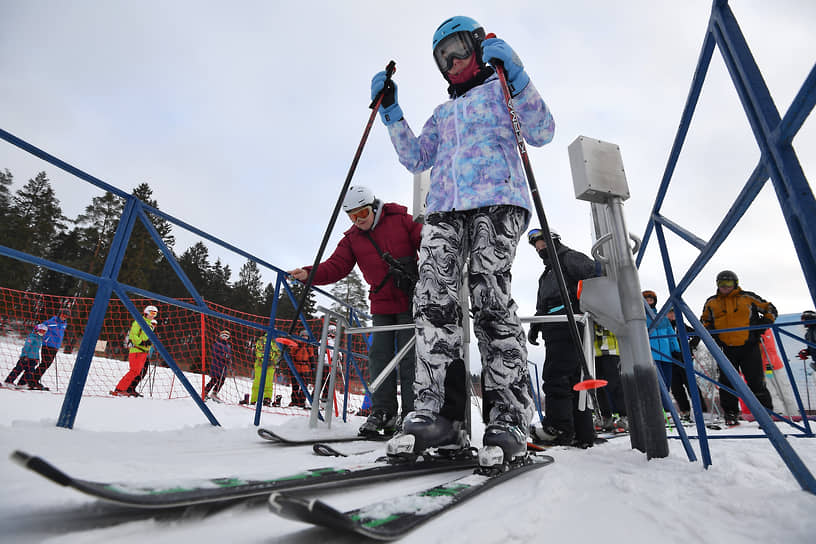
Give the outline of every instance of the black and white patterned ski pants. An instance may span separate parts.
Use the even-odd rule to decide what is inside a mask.
[[[462,315],[460,300],[463,272],[467,266],[473,325],[481,356],[484,400],[490,407],[487,414],[488,422],[493,422],[500,418],[527,428],[533,413],[527,365],[526,337],[516,312],[517,306],[511,295],[511,268],[520,236],[527,224],[529,215],[525,208],[503,205],[463,211],[434,213],[429,215],[423,228],[419,259],[419,279],[414,296],[414,315],[416,326],[416,373],[414,385],[415,409],[438,414],[445,400],[445,375],[452,362],[462,360]]]

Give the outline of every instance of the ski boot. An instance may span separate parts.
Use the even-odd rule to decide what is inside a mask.
[[[450,420],[443,416],[425,412],[410,412],[403,422],[402,431],[389,440],[386,447],[387,455],[390,461],[412,460],[430,449],[434,449],[437,456],[450,458],[455,457],[457,453],[468,449],[469,443],[466,430],[462,428],[462,422]]]
[[[733,427],[739,425],[738,414],[734,413],[726,413],[724,416],[724,422],[727,427]]]
[[[614,431],[615,425],[614,418],[611,416],[604,416],[596,422],[595,427],[596,431],[610,432]]]
[[[617,433],[624,433],[629,431],[629,427],[628,420],[627,416],[620,416],[614,419],[614,424],[613,431]]]
[[[359,429],[358,433],[360,437],[373,438],[384,436],[389,436],[394,434],[397,426],[398,416],[389,414],[383,410],[375,410],[367,419]]]
[[[560,445],[569,446],[574,442],[575,436],[574,432],[561,430],[550,425],[540,426],[533,425],[530,429],[530,434],[535,444],[546,446],[556,446]]]
[[[479,463],[481,471],[506,471],[512,466],[522,465],[527,454],[527,435],[518,425],[504,421],[497,421],[486,426],[483,441],[483,445],[478,454]]]
[[[279,394],[275,396],[275,398],[274,402],[272,402],[271,406],[274,407],[280,407],[281,405],[282,395]]]

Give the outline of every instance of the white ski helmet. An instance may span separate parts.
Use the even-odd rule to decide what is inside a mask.
[[[148,314],[152,312],[154,313],[158,313],[158,311],[156,307],[152,305],[150,305],[145,308],[143,313],[146,314]]]
[[[350,186],[343,201],[343,210],[346,212],[362,207],[369,204],[374,205],[376,199],[373,193],[369,188],[361,186]]]

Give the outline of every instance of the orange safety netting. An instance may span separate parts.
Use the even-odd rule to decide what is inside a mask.
[[[229,331],[232,356],[223,375],[223,384],[218,394],[219,399],[230,404],[247,404],[255,375],[256,343],[263,332],[252,327],[209,316],[193,310],[149,299],[133,298],[133,302],[140,311],[150,304],[158,309],[154,330],[163,346],[199,394],[204,397],[205,386],[213,378],[213,346],[222,330]],[[0,378],[5,380],[20,358],[23,344],[36,325],[56,315],[61,307],[70,309],[63,341],[52,363],[42,374],[41,383],[53,393],[65,394],[74,366],[77,353],[94,299],[82,297],[64,297],[0,288]],[[82,395],[109,396],[129,369],[127,337],[134,319],[119,298],[110,300]],[[155,348],[150,349],[147,361],[134,389],[142,397],[165,399],[189,398],[189,394]],[[303,411],[299,408],[290,408],[292,385],[296,372],[312,392],[318,344],[313,343],[309,368],[301,367],[301,372],[293,371],[282,357],[274,370],[270,403],[281,404],[264,409],[294,413]],[[364,389],[356,371],[350,366],[346,375],[345,361],[349,356],[343,352],[338,363],[331,365],[336,373],[335,394],[331,404],[342,411],[345,379],[350,379],[348,406],[349,414],[359,411],[363,403]],[[354,360],[367,379],[367,346],[362,335],[348,336]],[[207,302],[211,310],[263,326],[269,319]],[[307,321],[315,339],[319,339],[322,326],[320,318]],[[275,328],[282,331],[288,330],[289,320],[276,319]],[[329,379],[324,370],[324,382]]]

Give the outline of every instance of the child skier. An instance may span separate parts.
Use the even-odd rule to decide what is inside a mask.
[[[419,255],[419,278],[414,297],[416,340],[415,412],[406,417],[402,433],[389,443],[389,453],[420,452],[429,447],[463,443],[466,402],[445,403],[445,389],[455,387],[464,392],[463,379],[462,316],[459,295],[466,263],[475,334],[478,340],[484,372],[483,394],[489,410],[483,444],[501,447],[506,462],[525,454],[527,431],[534,409],[530,396],[525,337],[511,294],[511,268],[520,236],[529,224],[531,205],[523,167],[516,148],[517,143],[498,77],[487,63],[496,58],[503,63],[525,140],[536,147],[550,142],[555,131],[551,114],[512,48],[501,39],[486,39],[483,27],[470,17],[456,16],[441,23],[433,37],[433,58],[448,84],[449,100],[436,107],[417,138],[408,124],[397,101],[397,85],[382,72],[375,75],[370,86],[373,99],[384,89],[381,116],[401,163],[414,174],[431,168],[426,218]]]
[[[20,357],[16,365],[9,375],[5,378],[5,384],[12,387],[16,387],[14,383],[18,375],[23,374],[18,385],[21,386],[26,386],[30,389],[42,389],[42,387],[37,387],[38,381],[34,378],[33,374],[40,360],[40,351],[42,346],[43,340],[48,328],[45,324],[38,324],[25,341]]]

